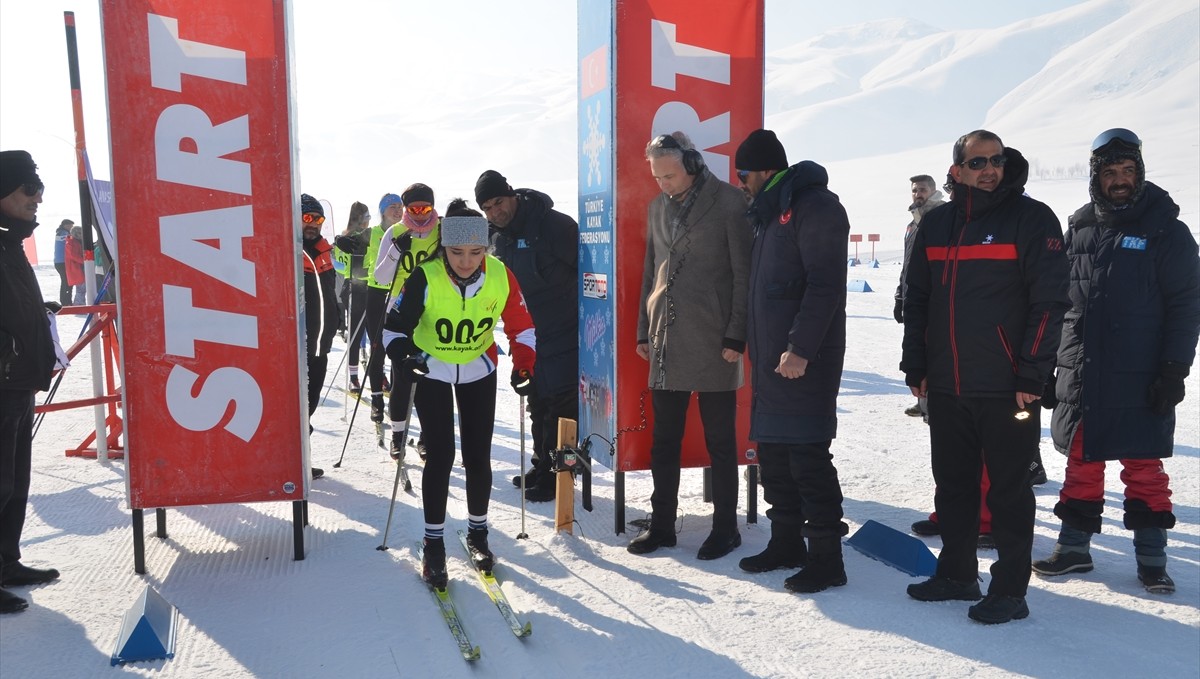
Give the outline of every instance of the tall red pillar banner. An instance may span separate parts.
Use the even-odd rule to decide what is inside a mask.
[[[648,364],[635,354],[638,311],[645,244],[646,208],[658,191],[644,156],[645,145],[656,135],[680,130],[688,134],[717,178],[726,181],[735,176],[733,159],[738,143],[763,123],[764,6],[762,1],[730,2],[715,0],[618,0],[616,7],[616,141],[616,329],[618,470],[649,469],[653,416],[648,384]],[[709,465],[697,403],[693,397],[683,445],[683,466]],[[750,386],[748,369],[745,386],[738,392],[739,459],[744,463],[754,458],[749,433]]]
[[[293,213],[297,200],[290,92],[289,15],[286,0],[105,0],[102,6],[110,128],[114,205],[120,245],[120,310],[125,396],[129,499],[132,508],[304,499],[309,482],[299,258],[299,233]]]

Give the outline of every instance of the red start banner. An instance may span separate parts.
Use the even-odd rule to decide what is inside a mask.
[[[722,0],[629,0],[618,3],[615,19],[615,68],[616,242],[616,329],[618,472],[649,468],[653,416],[648,390],[648,364],[634,354],[645,241],[646,208],[659,191],[644,155],[645,146],[654,136],[679,130],[688,134],[715,176],[725,182],[734,176],[735,149],[750,132],[763,126],[764,4],[761,0],[730,2]],[[682,465],[692,467],[709,465],[697,403],[694,397],[687,416]],[[755,461],[748,436],[751,393],[748,370],[745,385],[738,393],[737,429],[740,462]],[[645,429],[640,428],[644,412],[647,419]]]
[[[110,130],[115,223],[120,246],[119,293],[129,502],[133,509],[216,503],[303,500],[308,492],[309,472],[300,305],[299,232],[293,215],[298,198],[290,96],[289,19],[285,0],[104,0],[102,6]]]

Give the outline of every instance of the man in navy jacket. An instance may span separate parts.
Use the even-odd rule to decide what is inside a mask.
[[[1138,578],[1151,593],[1173,593],[1175,585],[1166,571],[1166,531],[1175,524],[1168,478],[1161,459],[1172,455],[1176,405],[1181,401],[1200,332],[1200,261],[1195,240],[1187,226],[1178,220],[1179,208],[1166,191],[1146,180],[1140,139],[1131,131],[1116,127],[1103,133],[1092,143],[1090,201],[1070,217],[1066,245],[1071,267],[1070,302],[1058,358],[1057,389],[1047,400],[1057,402],[1051,424],[1056,449],[1068,455],[1066,476],[1055,511],[1063,524],[1053,555],[1032,565],[1043,576],[1093,570],[1089,538],[1100,530],[1104,498],[1104,469],[1106,460],[1120,460],[1125,488],[1124,525],[1133,531]]]
[[[977,548],[981,475],[985,461],[991,484],[986,500],[992,514],[992,534],[998,553],[986,599],[969,609],[969,617],[982,623],[1001,623],[1028,616],[1025,594],[1029,582],[1035,505],[1028,474],[1040,441],[1040,410],[1028,407],[1040,398],[1052,370],[1067,300],[1067,265],[1059,222],[1048,206],[1023,195],[1029,165],[1018,151],[1006,147],[995,133],[977,129],[956,141],[950,170],[951,202],[928,213],[918,229],[906,281],[902,370],[914,396],[928,396],[932,467],[936,487],[935,501],[943,542],[935,577],[907,588],[909,595],[921,601],[979,600]]]

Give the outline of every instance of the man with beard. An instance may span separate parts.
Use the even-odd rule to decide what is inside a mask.
[[[750,209],[753,228],[749,293],[748,349],[752,367],[753,400],[750,436],[757,444],[772,537],[763,553],[740,560],[739,567],[751,573],[801,566],[801,570],[785,580],[785,589],[810,594],[847,583],[840,540],[849,530],[843,519],[843,497],[830,448],[837,429],[837,404],[846,347],[846,291],[849,221],[837,195],[828,189],[828,171],[810,160],[789,166],[783,146],[771,130],[755,130],[739,145],[735,157],[738,179],[753,200]]]
[[[531,189],[513,189],[505,177],[494,169],[480,174],[475,189],[476,200],[492,227],[495,256],[505,264],[518,280],[535,327],[537,356],[533,373],[534,389],[528,400],[534,449],[533,468],[525,476],[526,500],[533,502],[551,501],[555,496],[555,478],[551,472],[549,451],[557,447],[557,422],[559,418],[578,419],[579,398],[578,339],[578,225],[572,218],[553,209],[554,202],[547,194]],[[521,487],[520,476],[513,478],[514,486]]]
[[[1048,391],[1044,405],[1054,408],[1051,430],[1056,448],[1068,456],[1065,480],[1054,512],[1063,522],[1053,554],[1032,564],[1034,572],[1049,576],[1094,570],[1089,548],[1091,535],[1100,531],[1104,499],[1105,461],[1120,460],[1125,488],[1124,526],[1132,531],[1138,579],[1150,593],[1172,593],[1176,587],[1166,571],[1167,530],[1175,525],[1169,480],[1161,459],[1172,456],[1176,406],[1181,402],[1200,333],[1200,265],[1197,244],[1188,227],[1178,219],[1179,208],[1166,191],[1146,180],[1140,139],[1128,129],[1116,128],[1100,134],[1092,144],[1090,200],[1071,217],[1065,241],[1071,266],[1070,309],[1059,349],[1056,388]]]
[[[981,476],[985,463],[991,484],[986,499],[992,515],[992,535],[998,552],[986,598],[968,610],[969,618],[991,625],[1029,616],[1025,596],[1029,581],[1035,505],[1028,474],[1040,441],[1040,410],[1027,408],[1039,399],[1052,370],[1067,301],[1067,266],[1059,223],[1049,207],[1023,194],[1029,165],[1017,150],[1005,147],[997,134],[981,129],[961,136],[954,146],[950,172],[951,202],[926,214],[917,233],[905,282],[903,358],[900,367],[914,396],[928,396],[932,471],[936,485],[935,502],[943,544],[934,577],[908,587],[908,595],[921,601],[980,600],[977,553]]]
[[[908,209],[913,217],[904,230],[904,251],[901,275],[895,294],[894,317],[897,323],[903,324],[904,277],[907,271],[915,235],[923,216],[932,209],[945,203],[943,195],[938,191],[934,180],[931,176],[922,174],[910,178],[912,202]],[[926,422],[928,418],[926,400],[918,397],[918,402],[904,410],[905,414],[912,417],[922,417]]]
[[[331,253],[332,247],[321,234],[321,227],[325,220],[323,205],[309,194],[301,194],[301,201],[304,280],[305,326],[308,381],[308,412],[310,417],[314,414],[319,402],[328,364],[328,354],[338,327],[338,309],[335,286],[335,275]],[[323,476],[323,469],[312,467],[313,479]]]
[[[36,215],[44,188],[33,159],[27,151],[2,151],[0,155],[0,613],[18,612],[28,607],[27,600],[6,588],[46,583],[58,578],[59,572],[54,568],[40,569],[22,565],[20,545],[28,501],[31,478],[32,437],[35,392],[49,388],[56,357],[50,327],[38,282],[23,249],[23,240],[31,236],[37,226]]]

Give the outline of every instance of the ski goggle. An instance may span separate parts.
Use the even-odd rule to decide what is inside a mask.
[[[1093,140],[1091,151],[1094,153],[1102,149],[1114,142],[1118,142],[1135,149],[1141,149],[1142,142],[1138,136],[1130,130],[1123,128],[1113,128],[1103,132]]]
[[[32,182],[23,184],[21,188],[25,196],[30,197],[34,197],[44,191],[44,183],[40,182]]]
[[[428,215],[433,209],[431,205],[407,205],[406,209],[408,213],[418,217]]]
[[[977,171],[982,169],[990,163],[994,168],[1003,168],[1007,161],[1007,157],[1003,154],[996,154],[989,158],[982,156],[974,157],[963,162],[962,165],[973,171]]]
[[[302,220],[304,224],[309,225],[314,224],[319,226],[323,224],[326,218],[322,215],[311,213],[306,213],[302,215]]]

